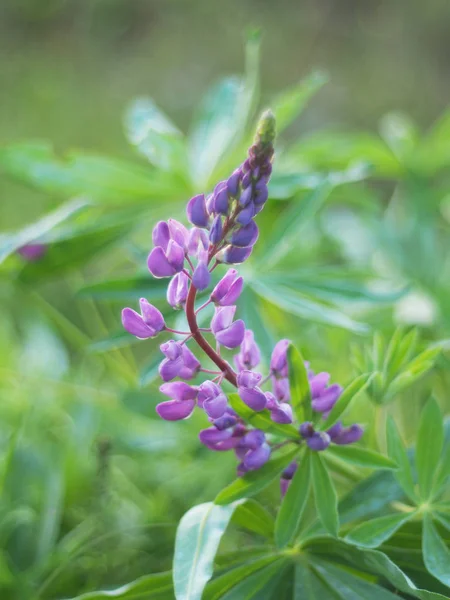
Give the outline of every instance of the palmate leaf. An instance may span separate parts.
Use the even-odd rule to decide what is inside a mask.
[[[277,516],[275,528],[275,541],[278,548],[283,548],[296,538],[301,519],[310,493],[311,466],[310,453],[307,452],[301,461],[279,509]]]
[[[269,328],[269,325],[264,318],[264,309],[260,298],[249,286],[245,286],[239,300],[239,307],[242,311],[242,318],[246,324],[247,328],[253,331],[255,338],[262,353],[263,358],[266,364],[269,364],[270,357],[275,344],[275,340]]]
[[[324,431],[328,429],[337,422],[353,400],[367,388],[371,375],[369,374],[363,374],[358,377],[347,386],[342,393],[333,407],[325,421],[319,424],[319,428]]]
[[[429,514],[425,514],[423,522],[423,529],[422,548],[425,565],[431,574],[444,584],[450,587],[450,550],[442,539],[433,523],[432,518]]]
[[[233,514],[231,522],[236,525],[265,537],[269,538],[273,537],[275,521],[270,513],[259,503],[255,500],[250,498],[238,505]]]
[[[326,451],[343,460],[362,467],[378,469],[398,469],[398,464],[388,457],[371,450],[352,445],[348,445],[341,446],[333,444]]]
[[[332,480],[319,452],[315,452],[311,451],[312,473],[312,477],[314,492],[315,504],[320,521],[327,532],[336,538],[339,528],[339,517],[337,507],[337,494]]]
[[[433,492],[433,483],[440,460],[444,439],[444,431],[442,415],[438,405],[434,399],[430,399],[423,410],[421,416],[417,440],[415,458],[421,499],[428,500]]]
[[[182,518],[178,526],[177,530],[173,563],[173,577],[176,600],[200,600],[207,582],[212,576],[214,558],[221,538],[239,502],[225,506],[219,506],[213,503],[207,503],[199,505],[189,510]]]
[[[399,529],[414,516],[415,512],[411,512],[406,514],[400,513],[385,516],[364,522],[353,529],[346,535],[345,540],[356,545],[368,548],[374,548],[380,545],[388,539]]]
[[[136,202],[147,202],[151,199],[159,200],[173,198],[185,185],[173,175],[159,170],[146,168],[121,160],[76,152],[69,153],[66,159],[62,160],[55,156],[52,146],[46,142],[39,143],[21,143],[8,146],[0,151],[0,169],[6,174],[37,189],[52,195],[65,196],[85,195],[90,199],[100,203],[111,204],[122,204],[125,199]]]
[[[410,462],[405,447],[392,417],[389,417],[387,423],[387,446],[389,456],[397,463],[399,468],[395,471],[394,475],[404,491],[413,502],[416,502],[417,500]]]
[[[309,421],[312,417],[311,392],[307,371],[304,360],[300,352],[293,344],[289,344],[287,352],[288,367],[290,394],[290,402],[294,412],[299,422]]]
[[[153,575],[144,576],[132,582],[113,590],[85,593],[70,600],[105,600],[109,598],[120,600],[173,600],[173,589],[172,576],[171,572],[166,572]]]
[[[219,505],[224,505],[239,499],[254,495],[269,485],[275,479],[279,476],[282,472],[298,454],[300,448],[296,448],[288,452],[277,458],[273,458],[261,468],[256,471],[251,471],[236,480],[220,492],[215,499],[215,503]]]
[[[152,99],[142,97],[134,100],[126,111],[124,122],[126,135],[129,142],[137,148],[138,152],[158,168],[168,171],[182,172],[186,170],[185,163],[186,151],[182,133],[156,105]]]
[[[156,300],[165,298],[167,290],[167,282],[163,279],[156,279],[148,275],[138,275],[133,276],[120,279],[107,280],[85,285],[78,290],[79,296],[87,296],[98,299],[113,300],[135,300],[144,297],[152,302]]]
[[[39,241],[54,228],[84,210],[89,206],[89,202],[85,199],[77,198],[62,204],[54,211],[46,215],[36,222],[31,224],[16,232],[12,233],[7,233],[0,235],[0,264],[9,256],[23,246],[32,242]]]

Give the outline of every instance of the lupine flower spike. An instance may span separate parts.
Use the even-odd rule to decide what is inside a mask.
[[[204,412],[211,425],[199,433],[200,442],[214,451],[234,451],[239,461],[237,469],[238,475],[261,468],[269,459],[273,448],[265,433],[250,426],[234,412],[222,387],[225,381],[234,386],[243,402],[254,411],[267,410],[275,423],[291,425],[294,419],[290,399],[287,352],[290,340],[280,340],[274,348],[270,363],[270,371],[266,377],[257,371],[262,356],[253,334],[241,319],[236,318],[236,304],[242,292],[244,281],[234,267],[229,268],[216,285],[212,287],[212,271],[221,264],[234,265],[244,262],[251,254],[259,234],[255,219],[266,203],[274,153],[275,121],[273,114],[268,110],[261,117],[254,142],[244,163],[233,172],[228,179],[218,183],[210,195],[198,194],[188,201],[186,212],[190,228],[173,219],[155,224],[152,236],[154,246],[147,261],[149,271],[156,278],[168,277],[167,301],[172,308],[185,311],[189,331],[184,333],[168,329],[160,311],[145,299],[140,299],[140,313],[128,307],[122,310],[122,322],[125,329],[138,338],[153,338],[165,331],[184,336],[182,340],[167,340],[159,346],[164,357],[159,367],[159,373],[163,382],[159,390],[170,399],[157,404],[156,410],[160,417],[168,421],[187,419],[196,408]],[[339,421],[326,432],[315,430],[313,422],[299,424],[299,441],[315,451],[324,451],[331,444],[350,444],[361,438],[362,430],[357,424],[346,428]],[[338,384],[329,385],[330,374],[309,372],[312,407],[318,418],[326,417],[340,396],[342,389]],[[197,322],[198,313],[211,304],[215,307],[209,328],[200,328]],[[281,475],[281,492],[285,493],[298,466],[294,461]],[[191,348],[195,343],[217,370],[205,369]],[[196,307],[197,292],[204,292],[211,288],[208,300]],[[221,347],[236,351],[232,364],[222,356]],[[212,377],[198,384],[185,383],[207,372]],[[269,383],[272,390],[264,389]]]

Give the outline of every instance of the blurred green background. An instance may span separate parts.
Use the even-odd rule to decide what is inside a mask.
[[[250,289],[241,307],[265,350],[279,337],[292,337],[316,368],[332,371],[333,382],[351,378],[350,346],[367,343],[377,327],[389,338],[397,322],[421,327],[421,345],[450,337],[449,241],[449,101],[450,5],[446,0],[391,2],[259,0],[218,2],[171,0],[0,0],[0,147],[24,140],[50,140],[59,156],[74,148],[131,162],[154,178],[156,171],[127,143],[123,125],[125,108],[137,96],[151,96],[181,130],[187,132],[207,89],[222,76],[244,72],[246,30],[262,28],[260,108],[318,68],[328,73],[329,81],[280,139],[271,202],[259,219],[262,235],[257,251],[244,269]],[[0,596],[6,600],[56,599],[120,584],[147,573],[170,568],[175,528],[180,516],[193,504],[211,499],[234,476],[235,458],[211,453],[199,445],[196,434],[206,423],[200,414],[178,425],[159,421],[153,409],[160,396],[154,382],[156,342],[131,345],[120,333],[120,308],[151,292],[148,282],[140,289],[152,226],[158,218],[184,218],[184,203],[197,186],[181,181],[166,198],[153,192],[141,223],[142,191],[110,203],[103,190],[98,207],[76,221],[80,231],[92,226],[97,242],[57,230],[55,247],[41,265],[25,265],[15,255],[2,265],[0,284]],[[26,160],[11,168],[4,154],[0,182],[1,231],[21,228],[78,193],[41,185],[42,172]],[[436,372],[382,413],[367,399],[354,409],[354,417],[367,425],[393,411],[408,442],[412,444],[418,414],[433,384],[443,409],[449,412],[447,362],[443,356]],[[331,171],[343,184],[334,184],[328,207],[308,195],[319,190]],[[133,287],[87,288],[89,284],[133,276]],[[130,231],[113,229],[130,207],[137,211]],[[365,443],[384,449],[381,428],[370,428]],[[261,281],[275,248],[281,257],[271,280]],[[239,164],[245,154],[241,139],[226,164]],[[373,177],[368,180],[364,170],[346,171],[360,161],[372,163]],[[267,506],[277,506],[278,491],[275,487],[262,496]],[[81,186],[80,194],[99,194],[96,181]],[[235,533],[228,543],[252,544],[247,534]],[[411,116],[382,121],[385,114],[394,110]],[[340,475],[337,482],[343,492],[354,482]],[[400,289],[408,290],[409,303],[402,304]],[[120,176],[111,183],[120,199]],[[289,247],[277,247],[277,234]],[[111,231],[101,223],[114,218]],[[154,297],[162,305],[160,289]]]

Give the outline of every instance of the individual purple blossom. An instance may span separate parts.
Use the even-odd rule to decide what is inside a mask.
[[[220,387],[212,381],[205,381],[198,387],[198,398],[199,406],[204,409],[208,416],[214,419],[218,419],[224,416],[228,403],[227,398]]]
[[[200,254],[204,254],[208,249],[209,245],[209,240],[207,231],[200,229],[197,227],[193,227],[189,232],[188,240],[187,245],[187,250],[189,255],[197,258]]]
[[[174,240],[170,239],[165,251],[162,246],[156,246],[150,253],[147,262],[148,268],[154,277],[159,278],[170,277],[177,273],[182,271],[184,267],[185,253],[183,248],[178,244]]]
[[[271,448],[266,442],[265,434],[260,430],[254,429],[245,434],[241,439],[235,449],[236,454],[242,461],[242,462],[238,469],[244,472],[259,469],[269,460],[271,452]]]
[[[319,432],[314,432],[314,434],[306,439],[306,443],[311,450],[318,451],[323,451],[329,446],[330,442],[330,436],[326,432],[318,431]]]
[[[364,432],[364,430],[360,425],[354,424],[348,427],[343,427],[342,423],[339,421],[327,431],[327,433],[334,444],[343,445],[351,444],[356,442],[360,440]]]
[[[252,246],[256,243],[259,234],[257,225],[254,221],[250,221],[247,225],[239,228],[232,234],[231,238],[231,242],[234,246],[241,247],[247,247]]]
[[[286,467],[281,476],[280,481],[280,486],[281,496],[284,497],[289,487],[298,467],[297,461],[293,461]]]
[[[160,387],[160,391],[171,398],[171,400],[157,404],[156,410],[161,417],[166,420],[172,421],[184,419],[191,415],[195,407],[198,392],[196,388],[188,385],[184,382],[173,382],[164,384]]]
[[[206,208],[206,203],[204,194],[200,194],[193,197],[188,203],[186,211],[188,220],[194,225],[198,227],[203,228],[207,227],[209,220],[209,215]]]
[[[209,235],[209,239],[212,244],[217,244],[222,240],[223,227],[222,218],[219,213],[214,219],[211,225]]]
[[[152,338],[156,336],[164,329],[165,325],[164,318],[161,312],[157,308],[152,305],[145,299],[141,298],[139,302],[140,306],[141,314],[138,313],[130,308],[124,308],[122,312],[122,323],[124,328],[133,335],[141,339]]]
[[[287,377],[278,379],[276,377],[272,377],[272,386],[273,392],[277,399],[280,401],[288,402],[290,399],[290,390],[289,381]]]
[[[288,374],[288,369],[287,352],[290,341],[286,339],[282,339],[276,344],[272,353],[270,364],[271,371],[275,376],[285,378]]]
[[[259,348],[254,339],[253,331],[246,329],[243,340],[238,354],[234,356],[234,362],[238,371],[247,370],[251,370],[259,365],[261,358],[261,354]]]
[[[309,380],[312,402],[312,407],[314,411],[323,413],[326,415],[331,410],[341,394],[343,390],[342,386],[335,384],[328,386],[328,384],[330,377],[329,373],[323,372],[315,375],[311,371],[309,374]]]
[[[21,257],[30,262],[34,262],[37,261],[45,255],[47,251],[47,245],[39,243],[33,243],[31,244],[27,244],[19,248],[18,248],[17,252]]]
[[[243,278],[239,276],[237,271],[234,269],[229,269],[225,275],[214,288],[211,294],[211,300],[216,304],[223,306],[230,306],[235,304],[241,293],[243,288]]]
[[[216,339],[219,343],[227,348],[231,349],[235,348],[241,344],[244,337],[245,330],[245,326],[242,320],[233,321],[236,310],[236,306],[227,306],[223,307],[216,307],[215,314],[211,322],[211,329]]]
[[[169,283],[167,291],[167,300],[170,305],[175,309],[181,309],[185,303],[187,297],[189,285],[189,280],[186,274],[182,272],[180,272],[173,277]]]
[[[227,215],[229,207],[229,200],[227,188],[227,182],[220,182],[215,188],[213,198],[213,205],[214,213],[218,214]]]
[[[242,177],[242,173],[241,169],[237,169],[227,180],[227,189],[229,196],[233,197],[237,197],[239,190],[239,185]]]
[[[267,399],[263,391],[258,386],[262,378],[260,374],[247,370],[244,370],[239,373],[237,377],[238,393],[243,402],[253,410],[260,411],[267,407]]]
[[[254,246],[244,247],[240,247],[232,245],[228,245],[216,255],[217,261],[227,264],[239,264],[244,262],[248,259],[252,252]]]
[[[194,271],[192,278],[192,282],[196,289],[200,291],[206,290],[210,283],[211,277],[209,270],[206,263],[200,261]]]
[[[293,413],[291,405],[286,402],[279,402],[274,395],[270,392],[266,392],[265,394],[267,402],[267,408],[269,409],[272,421],[282,424],[291,424],[293,421]]]
[[[161,351],[166,357],[161,363],[159,367],[159,373],[164,382],[170,381],[177,376],[188,380],[192,379],[198,372],[201,366],[199,362],[192,352],[188,349],[186,345],[170,340],[160,346]]]

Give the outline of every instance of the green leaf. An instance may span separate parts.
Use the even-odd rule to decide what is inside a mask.
[[[255,412],[244,403],[238,394],[229,394],[228,398],[231,406],[239,416],[256,428],[284,437],[298,440],[300,437],[298,430],[292,425],[275,423],[270,416],[270,412],[266,410]]]
[[[440,536],[435,527],[429,514],[425,514],[423,521],[423,530],[422,549],[424,561],[426,567],[430,573],[445,585],[450,586],[450,551]]]
[[[300,238],[302,229],[306,227],[322,206],[332,190],[332,185],[327,181],[321,183],[305,196],[300,203],[296,202],[292,204],[292,207],[286,208],[275,222],[268,237],[265,241],[265,246],[268,250],[260,261],[260,266],[264,266],[265,270],[279,262],[292,248],[294,243]],[[272,198],[273,190],[273,182],[271,182],[270,192]]]
[[[399,468],[395,471],[394,475],[407,496],[414,502],[417,500],[410,462],[407,455],[406,449],[401,439],[394,421],[390,416],[387,421],[387,444],[388,454],[392,460],[396,462]]]
[[[273,538],[275,522],[271,514],[258,502],[253,499],[247,499],[246,501],[238,506],[235,511],[232,518],[232,523],[238,526],[268,538]]]
[[[295,539],[298,531],[303,513],[309,496],[310,490],[311,467],[310,466],[310,453],[306,452],[304,458],[300,463],[283,500],[276,519],[275,530],[275,540],[278,548],[282,548],[286,546]]]
[[[155,380],[159,373],[158,369],[161,362],[161,355],[158,351],[145,365],[140,372],[139,383],[141,387],[145,387]]]
[[[108,280],[85,285],[77,292],[82,296],[89,296],[98,299],[121,300],[135,300],[144,297],[152,301],[165,298],[167,290],[167,281],[146,276],[134,275],[136,276],[119,279]]]
[[[311,394],[309,381],[304,359],[298,349],[290,343],[287,350],[288,370],[289,375],[290,395],[291,399],[290,402],[294,412],[299,422],[310,421],[312,417]]]
[[[320,429],[325,431],[337,422],[348,407],[351,401],[365,390],[369,384],[371,374],[367,373],[368,374],[363,374],[358,377],[350,384],[346,387],[324,422],[320,424]]]
[[[281,570],[285,563],[285,559],[279,557],[279,555],[274,554],[257,559],[235,568],[216,578],[208,584],[202,597],[202,600],[221,600],[228,597],[228,592],[232,592],[231,599],[237,590],[240,594],[243,589],[235,586],[241,586],[241,583],[249,582],[250,591],[254,584],[257,591],[261,589],[256,583],[262,580],[264,584],[278,571]],[[234,596],[241,600],[248,598],[248,596]],[[267,571],[269,570],[269,575],[266,580]]]
[[[322,458],[318,452],[311,451],[312,471],[312,476],[314,491],[316,509],[320,520],[326,531],[335,537],[338,535],[339,525],[339,517],[337,507],[337,495],[334,485]]]
[[[266,364],[268,366],[270,358],[275,342],[274,336],[269,329],[267,321],[264,317],[263,309],[259,296],[252,290],[250,286],[246,286],[240,296],[239,307],[242,311],[242,318],[246,324],[247,328],[253,331],[256,341],[262,352],[263,357]]]
[[[329,588],[310,568],[310,566],[306,560],[301,558],[295,563],[294,588],[293,600],[318,600],[319,598],[323,600],[328,600]]]
[[[137,98],[130,105],[125,116],[125,131],[129,142],[137,148],[140,153],[158,168],[169,171],[179,171],[182,165],[184,169],[185,151],[183,137],[180,131],[156,105],[151,98]]]
[[[178,526],[177,530],[173,563],[173,577],[176,600],[200,600],[206,584],[212,575],[214,558],[222,536],[231,518],[234,511],[240,502],[224,506],[219,506],[213,503],[206,503],[196,506],[188,511],[182,518]]]
[[[277,478],[280,474],[296,456],[299,451],[299,447],[292,450],[277,458],[272,459],[261,468],[256,471],[250,472],[239,478],[221,491],[215,499],[215,503],[219,505],[227,504],[238,499],[254,495],[269,485],[273,480]]]
[[[328,538],[318,543],[316,541],[307,549],[315,554],[318,552],[326,554],[327,557],[335,555],[340,562],[344,561],[350,564],[353,568],[357,568],[364,572],[368,571],[381,577],[387,581],[395,588],[401,592],[422,600],[446,600],[446,596],[418,588],[402,571],[399,567],[392,562],[386,555],[379,551],[370,549],[359,548],[344,542]]]
[[[121,329],[101,339],[94,341],[89,345],[88,349],[90,353],[100,354],[132,345],[137,344],[142,341],[122,329]]]
[[[235,579],[235,585],[231,590],[220,597],[221,600],[271,600],[273,588],[278,583],[279,579],[288,563],[288,558],[279,558],[277,561],[266,567],[263,571],[256,572],[243,580]]]
[[[420,492],[422,500],[428,500],[432,494],[433,490],[433,482],[438,467],[443,446],[444,434],[442,414],[437,403],[434,399],[430,399],[424,408],[422,412],[420,421],[416,447],[416,465]]]
[[[306,320],[342,328],[357,333],[365,333],[368,329],[367,325],[355,321],[344,313],[326,304],[318,302],[306,296],[294,291],[287,286],[279,284],[270,286],[265,284],[262,280],[255,279],[250,281],[250,285],[257,294],[263,298],[286,312],[302,318]]]
[[[371,450],[351,445],[346,445],[342,446],[333,444],[326,451],[344,460],[362,467],[380,469],[398,469],[398,464],[388,457]]]
[[[329,591],[328,597],[333,598],[333,597],[345,600],[399,600],[397,595],[375,584],[371,581],[366,581],[361,577],[357,577],[355,573],[337,565],[332,564],[329,562],[316,559],[312,563],[312,568],[327,586]]]
[[[445,492],[447,490],[447,486],[448,480],[450,476],[450,442],[447,442],[443,452],[439,467],[436,474],[436,479],[434,489],[437,495],[441,492]]]
[[[109,598],[115,598],[119,600],[173,600],[173,593],[172,576],[171,572],[144,576],[132,582],[113,590],[94,592],[83,594],[71,599],[72,600],[101,600]]]
[[[271,102],[271,106],[276,118],[277,128],[277,132],[280,133],[295,120],[305,107],[311,98],[321,89],[328,79],[324,73],[317,71],[309,75],[294,87],[285,91]]]
[[[348,533],[345,540],[356,545],[368,548],[375,548],[391,537],[403,524],[407,522],[416,514],[412,512],[406,514],[402,513],[389,515],[364,522],[353,529]]]
[[[8,233],[0,235],[0,264],[9,256],[23,246],[30,243],[40,241],[42,237],[57,226],[79,213],[88,207],[89,203],[84,199],[75,199],[61,205],[54,211],[46,215],[36,222],[14,233]]]
[[[174,196],[183,184],[171,173],[141,167],[132,163],[106,157],[76,152],[69,153],[64,161],[55,156],[52,146],[46,142],[39,143],[22,143],[10,145],[0,151],[0,168],[10,176],[46,193],[61,196],[85,195],[90,199],[104,203],[122,203],[127,198],[134,201],[147,202],[152,199],[160,201]]]

